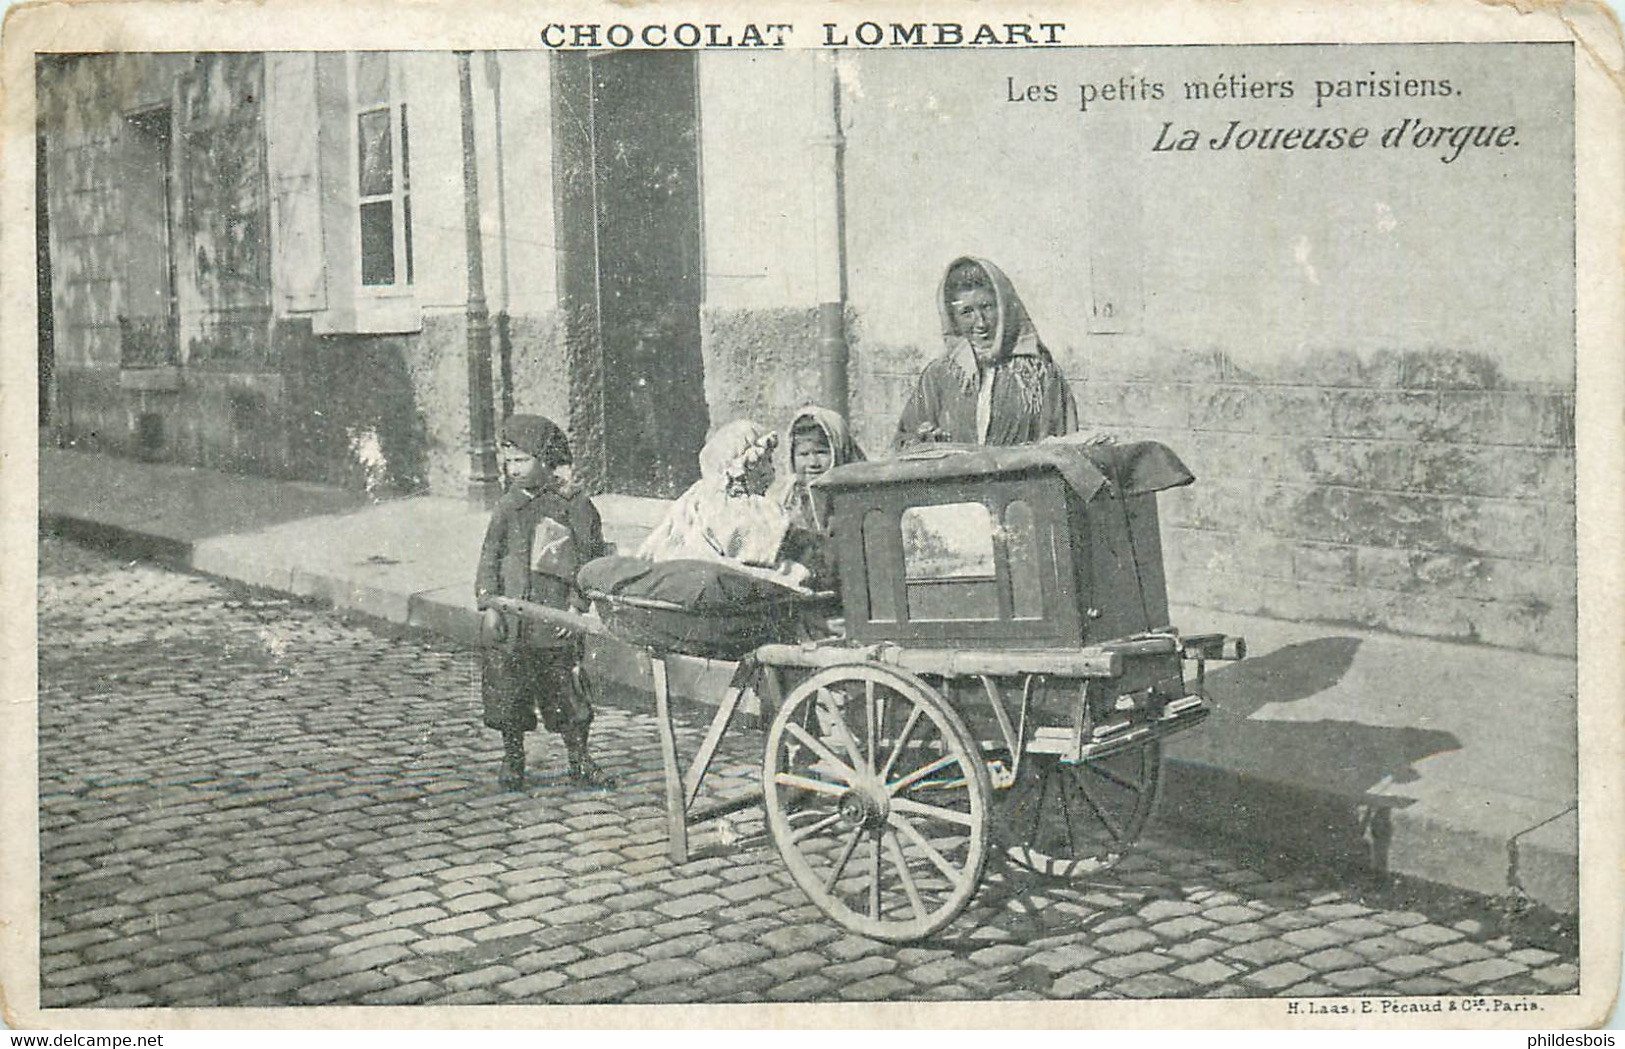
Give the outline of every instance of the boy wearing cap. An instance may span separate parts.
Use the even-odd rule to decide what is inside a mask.
[[[554,607],[584,610],[587,605],[574,584],[578,567],[604,553],[600,517],[590,499],[573,485],[572,454],[564,433],[552,421],[536,415],[513,415],[502,424],[501,451],[506,490],[494,510],[482,546],[476,580],[476,599],[485,616],[482,625],[482,695],[485,725],[503,733],[504,757],[499,783],[503,790],[521,790],[525,781],[524,734],[542,724],[565,740],[570,779],[585,785],[608,787],[613,783],[587,753],[587,738],[593,712],[581,675],[581,640],[574,634],[509,617],[487,606],[491,596],[516,598]]]

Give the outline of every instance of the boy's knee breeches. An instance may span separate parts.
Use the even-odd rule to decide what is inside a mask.
[[[546,673],[546,686],[536,694],[536,706],[543,724],[548,731],[567,736],[584,735],[593,718],[592,704],[580,672],[579,664],[573,660],[569,663],[550,667]]]
[[[564,735],[584,734],[593,717],[591,694],[579,672],[579,649],[573,648],[557,652],[537,651],[511,645],[487,647],[482,653],[482,693],[485,723],[490,727],[506,731],[529,731],[537,728],[538,718],[548,731]]]

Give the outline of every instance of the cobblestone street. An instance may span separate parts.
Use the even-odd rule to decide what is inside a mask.
[[[1155,822],[1141,851],[1100,882],[1070,885],[1004,869],[997,861],[969,911],[937,938],[901,948],[843,933],[795,888],[753,811],[697,829],[697,859],[677,867],[667,858],[655,718],[645,709],[610,696],[593,730],[598,759],[622,781],[615,793],[570,789],[558,740],[542,732],[529,737],[533,786],[524,795],[497,792],[498,736],[481,726],[473,655],[437,638],[396,636],[301,603],[260,595],[47,538],[42,542],[40,588],[41,1006],[585,1003],[1124,998],[1573,993],[1579,978],[1571,940],[1517,934],[1462,901],[1418,902],[1232,852]],[[719,769],[740,784],[758,777],[760,734],[738,731],[724,744]],[[701,730],[691,717],[678,740],[691,753]]]

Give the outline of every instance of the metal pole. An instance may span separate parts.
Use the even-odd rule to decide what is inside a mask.
[[[509,228],[506,204],[506,177],[500,61],[497,52],[484,52],[486,76],[491,88],[494,117],[494,148],[496,159],[499,275],[502,292],[501,303],[496,319],[496,357],[495,366],[500,410],[497,418],[499,423],[515,412],[512,370],[511,295],[509,248]]]
[[[818,225],[822,233],[819,260],[821,298],[818,307],[818,336],[820,363],[820,399],[824,405],[845,417],[848,413],[848,367],[849,351],[845,330],[847,288],[844,225],[844,134],[842,126],[842,88],[837,54],[829,52],[819,57],[827,63],[831,123],[827,134],[817,141],[829,150],[823,182],[819,195],[821,204]]]
[[[846,418],[848,411],[848,348],[845,336],[845,312],[844,301],[822,302],[818,307],[818,322],[821,369],[820,382],[821,401],[828,407]]]
[[[470,501],[489,508],[500,494],[495,444],[490,319],[485,295],[470,53],[463,51],[456,53],[458,61],[463,159],[464,211],[467,264],[467,350],[469,398],[469,436],[470,470],[468,494]]]

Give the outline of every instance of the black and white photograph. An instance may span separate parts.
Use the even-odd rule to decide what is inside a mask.
[[[701,1012],[607,1007],[753,1005],[776,1024],[817,1027],[829,1006],[869,1005],[875,1025],[1231,1026],[1574,1027],[1603,1022],[1620,975],[1619,155],[1618,29],[1570,15],[1444,3],[1306,7],[1271,21],[1203,9],[1188,23],[1087,6],[551,6],[420,10],[388,29],[316,4],[225,13],[131,4],[11,11],[5,44],[6,709],[4,998],[11,1027],[347,1026],[491,1023],[454,1006],[504,1006],[503,1026],[692,1024]]]

